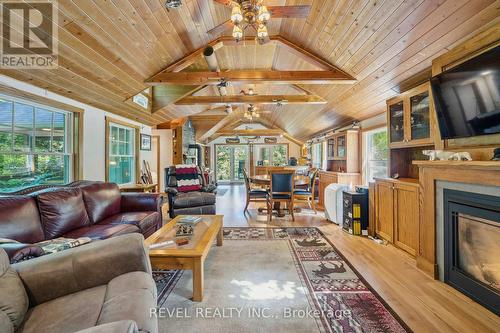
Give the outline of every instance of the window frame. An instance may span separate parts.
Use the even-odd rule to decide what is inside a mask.
[[[106,116],[105,119],[105,181],[108,182],[110,181],[109,173],[110,171],[109,165],[110,161],[110,133],[111,125],[114,124],[124,127],[129,128],[134,130],[134,177],[133,181],[128,183],[120,184],[118,185],[126,185],[138,183],[140,179],[140,127],[136,125],[114,118]]]
[[[21,155],[46,155],[69,156],[68,183],[83,179],[83,162],[81,158],[81,154],[83,147],[83,116],[84,110],[52,99],[37,95],[5,85],[0,85],[0,98],[13,103],[13,107],[12,112],[14,109],[14,103],[18,103],[28,105],[33,108],[33,119],[32,130],[34,135],[36,130],[36,109],[41,109],[65,115],[65,148],[63,153],[57,152],[44,152],[36,151],[35,142],[35,137],[33,134],[33,141],[30,145],[29,152],[15,151],[13,145],[9,151],[1,151],[0,154]],[[12,133],[14,133],[14,111],[12,113]],[[16,193],[14,191],[6,193]],[[15,144],[13,139],[12,145]]]
[[[387,126],[382,126],[372,127],[362,131],[362,152],[363,150],[362,158],[363,156],[362,165],[362,170],[363,184],[367,185],[374,180],[369,179],[370,174],[369,157],[369,152],[368,152],[370,143],[369,136],[378,133],[385,131],[387,136],[387,150],[388,154],[387,159],[387,164],[386,177],[389,172],[390,147],[389,149],[390,142],[389,131]]]
[[[324,146],[325,142],[323,141],[319,141],[321,142],[312,143],[311,146],[311,163],[313,167],[320,169],[322,169],[324,162],[324,155],[325,151]],[[318,160],[319,166],[316,166],[317,163],[315,163],[315,150],[314,148],[315,146],[320,147],[319,152],[320,150],[319,162]]]

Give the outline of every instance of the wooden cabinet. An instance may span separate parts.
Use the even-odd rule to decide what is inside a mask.
[[[434,128],[433,112],[433,104],[430,99],[430,91],[429,82],[423,84],[405,92],[387,101],[387,106],[388,128],[390,147],[396,148],[433,145]]]
[[[377,204],[376,209],[376,227],[375,231],[378,236],[390,242],[393,242],[394,226],[394,195],[393,184],[389,182],[376,181],[376,200]]]
[[[319,174],[319,180],[318,193],[319,195],[318,200],[318,204],[320,207],[324,207],[324,191],[327,186],[333,183],[337,183],[338,177],[337,178],[337,173],[333,172],[328,172],[320,171]]]
[[[419,188],[413,184],[411,185],[396,183],[394,187],[394,235],[393,237],[395,245],[413,255],[413,256],[417,255],[419,231],[419,204]]]
[[[411,179],[403,179],[399,180],[387,179],[376,179],[375,185],[376,199],[375,197],[376,220],[375,231],[378,236],[390,242],[414,256],[417,255],[419,231],[419,188],[418,181]]]
[[[359,172],[359,130],[353,129],[334,134],[327,138],[327,171],[339,172],[354,173]]]

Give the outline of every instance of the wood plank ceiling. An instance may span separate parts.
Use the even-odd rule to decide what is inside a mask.
[[[500,22],[500,0],[267,0],[266,5],[313,5],[307,19],[272,19],[268,27],[270,35],[279,35],[345,71],[357,79],[354,85],[300,85],[305,89],[326,99],[328,103],[324,105],[262,105],[271,112],[262,115],[267,124],[284,130],[299,139],[305,139],[318,132],[345,124],[353,120],[362,120],[385,111],[385,100],[397,94],[401,84],[430,67],[432,60],[462,41]],[[218,37],[207,33],[210,29],[227,20],[231,10],[211,0],[184,0],[180,8],[168,11],[163,6],[164,0],[59,0],[59,68],[52,70],[22,70],[0,69],[0,73],[19,79],[111,112],[153,125],[177,118],[191,115],[210,109],[210,105],[178,106],[171,103],[186,93],[186,88],[162,86],[157,97],[164,102],[161,110],[152,114],[125,100],[147,87],[144,81],[168,66]],[[315,70],[319,69],[289,52],[285,47],[273,44],[259,45],[226,46],[215,51],[221,70]],[[304,94],[286,85],[252,85],[259,94]],[[202,58],[184,71],[206,71],[207,67]],[[208,87],[194,94],[200,96],[217,95],[215,87]],[[230,86],[228,95],[236,94],[249,86]]]

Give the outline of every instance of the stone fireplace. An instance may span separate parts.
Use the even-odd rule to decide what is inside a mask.
[[[445,188],[443,192],[443,241],[441,245],[443,249],[443,281],[475,300],[497,314],[500,314],[500,197]]]

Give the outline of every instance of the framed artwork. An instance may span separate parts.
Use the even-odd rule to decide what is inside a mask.
[[[151,151],[151,135],[141,133],[140,136],[140,150]]]

